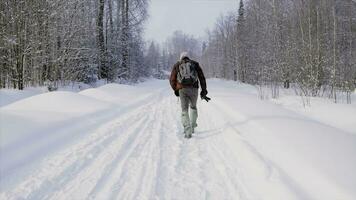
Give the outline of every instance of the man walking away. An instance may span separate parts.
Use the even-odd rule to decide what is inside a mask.
[[[199,82],[202,90],[200,94],[202,99],[206,99],[207,91],[206,86],[206,82],[205,77],[199,63],[195,61],[190,59],[187,52],[181,52],[180,59],[173,67],[170,78],[170,85],[174,91],[175,95],[180,97],[182,111],[181,118],[184,129],[185,138],[191,138],[195,128],[197,127],[197,123],[196,123],[198,115],[196,104],[197,102],[198,96]],[[189,111],[189,106],[190,108],[190,114]]]

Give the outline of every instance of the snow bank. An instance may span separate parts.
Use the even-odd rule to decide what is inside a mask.
[[[313,119],[320,122],[348,132],[356,134],[356,103],[348,104],[340,103],[334,104],[331,100],[323,98],[310,98],[311,106],[304,107],[302,104],[301,98],[297,96],[291,95],[289,96],[284,96],[274,101],[279,104],[286,108],[294,111],[305,116]],[[356,101],[356,98],[353,99]]]
[[[356,119],[353,105],[347,105],[319,104],[308,113],[301,115],[280,105],[267,101],[258,100],[257,96],[252,97],[249,93],[240,93],[238,85],[231,87],[230,83],[214,81],[210,88],[211,94],[214,100],[212,103],[217,109],[226,113],[224,118],[228,120],[227,123],[240,133],[248,142],[252,144],[263,157],[268,158],[268,162],[273,166],[278,168],[280,172],[279,176],[292,186],[294,187],[296,192],[308,199],[353,199],[356,195],[356,173],[354,173],[356,166],[356,135],[343,131],[345,127],[355,132],[353,128],[356,123]],[[337,121],[336,124],[343,128],[337,128],[326,123],[327,119]],[[343,120],[347,123],[342,124]]]
[[[81,91],[79,94],[94,98],[99,100],[111,102],[117,104],[126,104],[132,100],[131,98],[137,93],[137,89],[135,87],[127,85],[113,84],[108,84],[103,86],[96,88],[89,89]]]
[[[85,114],[106,108],[110,105],[106,103],[93,98],[82,95],[76,93],[70,92],[58,91],[60,92],[51,92],[38,95],[27,98],[16,102],[6,106],[2,107],[2,110],[23,111],[41,111],[54,112],[76,114],[74,113],[81,114]]]
[[[7,105],[16,101],[36,95],[48,92],[48,88],[44,86],[40,86],[42,87],[27,87],[23,89],[25,90],[9,89],[0,89],[0,107]],[[59,87],[56,91],[61,91],[76,92],[76,93],[85,89],[87,89],[93,87],[89,85],[84,83],[79,82],[75,82],[73,83],[60,86]],[[103,85],[106,83],[99,81],[94,85]]]
[[[143,98],[147,98],[150,94],[150,91],[148,91],[139,87],[135,86],[118,84],[109,84],[96,88],[89,89],[81,91],[79,94],[98,99],[104,101],[121,105],[126,105],[134,101],[135,101],[139,100]]]
[[[27,88],[23,90],[7,89],[1,89],[0,92],[0,107],[25,98],[42,93],[46,91],[46,89],[44,88]]]
[[[97,112],[110,108],[111,104],[92,98],[71,92],[49,92],[20,100],[0,108],[0,139],[1,137],[0,148],[14,141],[20,137],[24,137],[25,135],[38,134],[42,130],[55,125],[53,124],[63,121],[67,121],[71,119]]]

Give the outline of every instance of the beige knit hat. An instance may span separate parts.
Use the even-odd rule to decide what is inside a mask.
[[[188,52],[182,52],[180,55],[180,60],[184,60],[182,59],[187,57],[188,59],[189,57],[189,56]]]

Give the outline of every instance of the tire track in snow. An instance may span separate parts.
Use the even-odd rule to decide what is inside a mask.
[[[6,194],[7,198],[12,199],[21,198],[40,199],[47,198],[48,193],[61,189],[60,186],[71,180],[74,177],[84,168],[94,162],[94,158],[109,144],[118,136],[112,132],[111,134],[102,135],[102,132],[92,133],[88,141],[82,142],[69,149],[60,152],[49,158],[44,160],[42,165],[35,172],[12,191],[10,191]]]
[[[214,199],[214,197],[220,199],[236,199],[238,194],[236,189],[232,185],[231,181],[227,180],[230,176],[219,172],[211,161],[219,157],[218,155],[212,156],[212,154],[217,154],[208,150],[212,148],[210,142],[215,138],[210,138],[202,141],[199,135],[201,131],[198,131],[190,141],[183,138],[181,123],[179,118],[180,114],[179,106],[174,106],[171,100],[166,112],[165,119],[174,124],[176,124],[167,129],[177,133],[175,137],[163,137],[163,142],[168,148],[161,147],[160,163],[158,168],[159,172],[156,176],[156,187],[154,195],[150,195],[148,199]],[[215,129],[215,121],[201,110],[199,119],[205,123],[200,124],[202,128]],[[176,107],[178,109],[172,109],[172,107]],[[227,190],[228,186],[231,190]],[[127,198],[130,196],[122,196]],[[165,151],[161,152],[163,148]],[[213,188],[217,186],[219,188]]]
[[[149,95],[139,98],[126,106],[119,109],[115,107],[87,115],[81,116],[72,119],[70,120],[75,122],[77,121],[81,123],[71,123],[70,127],[66,127],[68,122],[64,122],[47,129],[42,130],[40,134],[36,134],[36,137],[30,134],[29,138],[25,137],[13,144],[0,150],[10,158],[4,165],[0,165],[1,170],[5,172],[8,171],[5,175],[10,176],[18,171],[20,172],[27,171],[32,171],[35,169],[23,169],[21,165],[32,163],[36,165],[47,157],[52,155],[59,151],[65,146],[75,145],[80,140],[84,140],[88,137],[90,132],[113,118],[123,117],[122,115],[126,114],[130,111],[136,110],[138,106],[141,107],[148,101],[153,99],[160,93],[167,88],[160,88]],[[23,155],[24,148],[28,150]],[[22,158],[18,158],[16,157],[22,154]],[[38,141],[34,138],[40,138]],[[22,143],[26,143],[28,145],[23,145]],[[47,133],[51,131],[51,135]]]
[[[150,131],[150,138],[152,138],[149,144],[149,148],[150,150],[148,154],[142,156],[146,156],[145,166],[149,165],[150,167],[143,168],[144,172],[141,180],[139,185],[136,189],[134,199],[144,199],[153,198],[152,194],[154,191],[157,184],[157,180],[159,177],[160,172],[158,170],[162,162],[161,157],[162,140],[165,133],[164,125],[167,119],[167,115],[169,112],[168,108],[172,108],[169,105],[170,99],[166,97],[158,106],[157,110],[156,108],[155,124],[152,124],[152,128]],[[143,147],[142,152],[147,152]]]
[[[124,191],[126,195],[134,195],[137,193],[132,192],[137,185],[129,185],[126,191],[124,188],[131,179],[137,180],[141,176],[137,177],[138,174],[143,174],[144,167],[145,161],[139,160],[140,152],[144,152],[145,154],[144,158],[149,157],[147,152],[152,151],[152,143],[153,139],[150,133],[153,125],[155,124],[157,111],[159,110],[160,104],[164,99],[163,96],[163,92],[160,92],[157,98],[158,101],[152,101],[154,102],[145,108],[147,109],[140,111],[149,117],[147,121],[146,120],[145,127],[136,135],[140,135],[136,139],[134,143],[126,152],[125,159],[120,160],[115,169],[112,170],[111,177],[104,185],[100,186],[100,189],[97,189],[91,193],[90,197],[94,199],[117,199],[119,195],[123,194]],[[140,163],[136,165],[132,165],[132,162],[136,162]],[[147,147],[151,147],[146,151],[143,150]],[[141,181],[134,181],[135,183],[139,183]],[[149,113],[153,113],[152,115]]]
[[[252,195],[251,191],[249,191],[247,187],[243,184],[241,179],[242,177],[242,173],[240,168],[239,170],[238,164],[234,162],[236,161],[231,161],[231,154],[233,154],[229,151],[223,151],[222,152],[220,143],[218,148],[216,144],[211,144],[209,150],[210,154],[213,158],[214,162],[213,162],[216,167],[220,173],[220,175],[225,181],[225,185],[229,190],[229,194],[236,194],[238,195],[238,199],[258,199]],[[226,160],[226,156],[230,156],[230,158]],[[231,196],[228,198],[232,198]]]
[[[71,189],[71,192],[66,192],[60,191],[60,193],[65,194],[65,197],[71,198],[76,197],[79,192],[83,198],[87,198],[94,199],[101,198],[100,195],[105,187],[110,184],[110,183],[114,177],[114,173],[118,170],[119,166],[126,162],[126,161],[130,156],[132,151],[136,149],[141,139],[141,136],[145,130],[149,128],[149,126],[152,120],[146,113],[151,111],[155,103],[153,101],[137,109],[137,119],[143,118],[142,123],[137,123],[142,120],[137,121],[136,119],[128,119],[125,123],[128,129],[121,130],[126,136],[125,138],[121,139],[112,145],[112,149],[106,150],[106,153],[110,151],[111,159],[109,160],[102,159],[101,164],[105,164],[102,167],[98,166],[92,166],[90,171],[98,171],[94,179],[90,173],[83,173],[80,180],[73,180],[74,183],[80,183],[83,192],[80,192],[76,189]],[[160,90],[157,99],[161,96],[164,90]],[[70,184],[67,188],[72,188]],[[89,178],[90,176],[89,180],[85,180]]]
[[[10,199],[26,198],[35,199],[39,199],[48,198],[50,194],[56,191],[60,191],[61,187],[76,177],[78,173],[95,161],[95,157],[105,150],[106,147],[125,132],[125,123],[128,122],[136,121],[143,123],[145,114],[141,112],[141,108],[151,105],[149,104],[140,106],[132,111],[111,121],[106,123],[90,134],[89,138],[79,142],[79,144],[75,144],[70,148],[57,153],[46,159],[44,159],[42,163],[34,173],[12,190],[0,195]],[[118,133],[113,130],[118,129],[123,129],[121,133]]]
[[[211,173],[206,171],[207,166],[210,164],[206,163],[208,156],[206,152],[206,142],[195,139],[197,134],[193,134],[193,138],[188,140],[184,138],[183,129],[180,119],[180,105],[179,107],[177,111],[178,113],[176,119],[177,127],[179,127],[179,131],[177,133],[177,137],[176,142],[179,146],[179,148],[176,152],[177,159],[174,165],[171,177],[174,177],[169,184],[171,189],[170,192],[174,191],[174,194],[170,193],[171,196],[168,196],[168,199],[207,199],[209,191],[208,192],[206,187],[207,173]],[[198,119],[205,118],[203,117],[199,117]],[[199,104],[198,107],[199,110]]]
[[[113,199],[151,199],[158,198],[163,195],[157,190],[165,191],[171,196],[169,192],[175,190],[167,187],[167,184],[162,184],[162,180],[169,180],[172,176],[170,172],[173,168],[171,164],[174,159],[175,155],[169,153],[172,147],[176,147],[180,141],[173,133],[177,131],[177,127],[168,125],[177,122],[178,124],[177,117],[173,114],[177,114],[172,108],[173,103],[172,98],[162,97],[163,100],[156,105],[154,114],[153,112],[150,126],[146,128],[147,131],[141,139],[141,142],[125,163],[121,172],[121,174],[116,176],[120,178],[112,186],[110,190],[105,190],[108,192],[113,192],[108,196],[100,196],[100,198]],[[162,159],[168,157],[171,159]],[[106,194],[103,190],[101,193]],[[168,197],[162,199],[169,199]]]
[[[280,198],[289,199],[298,199],[294,188],[290,188],[289,184],[285,183],[284,173],[279,170],[280,169],[263,156],[250,142],[245,139],[231,122],[234,118],[231,116],[218,104],[213,103],[212,111],[215,113],[216,120],[221,119],[229,119],[223,125],[223,131],[226,136],[220,138],[224,144],[225,149],[220,149],[215,145],[215,149],[220,152],[221,157],[232,166],[239,166],[240,185],[242,185],[245,189],[246,198],[251,198],[251,194],[253,199],[259,199],[269,197],[272,199]],[[231,159],[226,159],[225,155],[230,155]],[[260,194],[256,196],[257,193],[261,193]],[[235,162],[231,161],[235,160]]]
[[[68,183],[50,197],[53,199],[85,199],[89,196],[91,189],[96,187],[101,184],[105,184],[106,178],[110,176],[111,169],[117,166],[115,165],[122,160],[125,154],[127,148],[128,150],[133,143],[139,136],[135,133],[139,133],[145,126],[146,122],[146,118],[142,118],[142,120],[140,120],[135,124],[131,127],[132,131],[127,131],[123,134],[125,137],[116,138],[109,146],[105,147],[105,150],[96,158],[92,165],[84,169],[82,169],[80,173]]]
[[[98,139],[102,142],[95,143],[95,142],[87,144],[82,147],[74,146],[79,147],[68,151],[69,155],[62,154],[58,155],[58,161],[56,157],[55,157],[49,161],[48,165],[53,165],[51,170],[45,167],[43,168],[45,171],[60,172],[55,175],[51,174],[44,175],[47,176],[53,176],[53,178],[42,181],[42,185],[34,191],[33,189],[29,197],[32,199],[38,199],[49,198],[48,194],[49,195],[58,191],[62,191],[68,183],[69,183],[73,180],[88,168],[96,163],[98,157],[103,156],[112,156],[105,151],[108,146],[112,145],[113,142],[118,140],[122,137],[126,138],[126,135],[118,133],[114,130],[105,130],[104,132],[98,131],[96,137],[91,138],[95,140]],[[127,120],[139,119],[139,116],[134,116],[133,119],[129,117]],[[144,123],[144,119],[139,120],[138,126]],[[115,128],[121,127],[123,125],[120,123]],[[100,140],[100,137],[104,138],[104,140]],[[122,122],[125,123],[126,120]],[[104,134],[108,132],[108,134]]]
[[[170,199],[177,198],[176,195],[171,193],[171,191],[175,191],[176,186],[172,184],[176,174],[174,173],[175,169],[175,163],[177,163],[179,150],[182,148],[181,144],[181,140],[179,139],[182,135],[181,130],[182,132],[179,116],[180,112],[179,107],[179,103],[173,96],[167,99],[166,105],[163,108],[162,112],[163,114],[164,120],[161,121],[162,127],[159,142],[159,157],[158,166],[156,170],[156,175],[154,187],[150,195],[149,194],[149,199]]]
[[[206,108],[201,111],[203,126],[207,131],[199,131],[195,138],[206,141],[205,150],[209,164],[207,169],[211,172],[206,174],[206,179],[211,181],[206,181],[206,188],[208,188],[208,198],[214,199],[218,198],[227,199],[250,199],[251,195],[247,195],[246,187],[241,183],[240,176],[241,172],[230,163],[226,161],[225,156],[228,156],[232,153],[228,151],[223,153],[221,151],[222,148],[226,148],[227,145],[221,139],[224,135],[224,130],[220,125],[224,121],[220,118],[214,117],[221,111],[215,110],[213,111]],[[214,113],[214,115],[209,114],[207,113]],[[205,132],[209,134],[203,133]]]
[[[144,188],[142,188],[142,184],[146,184],[146,187],[150,187],[152,184],[149,183],[151,174],[153,165],[149,160],[154,160],[153,147],[152,148],[155,137],[151,135],[154,131],[155,121],[157,119],[158,105],[152,109],[153,113],[149,115],[149,122],[148,122],[144,132],[141,133],[140,139],[137,144],[133,151],[129,153],[127,160],[123,164],[122,169],[119,169],[120,173],[115,173],[118,181],[113,184],[110,189],[110,193],[109,198],[105,197],[105,199],[137,199],[138,194],[142,189],[147,190]]]

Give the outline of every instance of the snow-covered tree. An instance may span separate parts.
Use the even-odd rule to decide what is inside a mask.
[[[207,74],[211,76],[233,79],[230,72],[226,73],[226,70],[230,70],[229,64],[231,60],[240,81],[264,87],[269,87],[272,91],[273,97],[278,97],[278,92],[281,85],[287,88],[291,85],[302,95],[307,97],[321,95],[332,97],[337,102],[337,93],[343,92],[347,94],[349,101],[351,92],[355,89],[356,65],[355,45],[356,39],[356,20],[355,16],[356,2],[351,0],[343,1],[335,0],[273,0],[269,1],[257,0],[240,1],[239,11],[225,16],[218,21],[214,29],[210,31],[206,47],[202,58],[209,71]],[[227,25],[231,18],[235,18],[234,29],[229,29]]]
[[[114,81],[118,79],[132,80],[141,75],[137,73],[138,69],[143,61],[143,45],[142,32],[143,22],[147,17],[147,10],[148,2],[144,0],[69,0],[65,1],[55,0],[35,0],[31,1],[23,0],[15,0],[11,1],[0,1],[0,49],[1,53],[0,60],[1,69],[0,82],[0,87],[12,87],[21,89],[29,85],[50,85],[65,84],[71,81],[83,81],[90,82],[100,78],[109,81]]]

